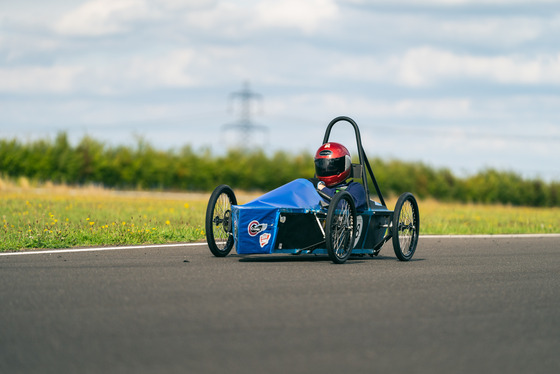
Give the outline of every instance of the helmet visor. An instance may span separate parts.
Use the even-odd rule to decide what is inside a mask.
[[[345,171],[346,167],[346,162],[345,157],[342,157],[333,159],[323,158],[315,159],[315,169],[317,177],[326,177],[330,176],[337,175]]]

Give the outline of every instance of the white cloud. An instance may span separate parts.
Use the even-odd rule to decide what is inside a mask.
[[[392,101],[382,100],[370,100],[359,97],[332,96],[326,98],[324,105],[331,108],[336,107],[340,108],[340,112],[353,113],[359,113],[363,116],[375,118],[389,118],[393,119],[412,118],[445,119],[455,119],[466,118],[470,115],[471,107],[471,102],[467,99],[447,99],[443,98],[429,99],[404,99]]]
[[[154,3],[156,3],[164,8],[174,11],[179,10],[189,9],[190,10],[207,8],[215,5],[219,0],[155,0]]]
[[[353,57],[341,59],[333,64],[327,72],[333,76],[345,77],[357,80],[381,81],[388,82],[395,81],[405,86],[417,87],[438,85],[443,82],[479,79],[504,84],[521,84],[534,85],[538,84],[555,85],[560,84],[560,53],[527,57],[522,55],[486,56],[478,56],[470,54],[458,54],[445,50],[429,47],[420,47],[410,49],[401,55]]]
[[[30,66],[21,66],[23,67],[4,68],[0,68],[0,92],[24,94],[49,93],[67,93],[73,90],[76,79],[83,71],[83,67],[77,66],[54,66],[50,67]]]
[[[142,86],[146,86],[155,88],[160,87],[185,87],[192,86],[196,81],[193,73],[189,72],[189,67],[195,55],[193,51],[186,49],[182,50],[175,50],[163,56],[149,60],[142,57],[136,57],[128,64],[128,68],[123,66],[125,79],[132,83],[135,82]]]
[[[338,7],[335,0],[310,0],[306,1],[290,0],[260,0],[262,1],[240,2],[220,1],[210,6],[194,8],[183,14],[188,26],[218,34],[234,37],[244,36],[255,37],[255,31],[266,29],[296,29],[308,34],[313,33],[328,21],[332,21],[338,15]]]
[[[148,4],[143,0],[93,0],[83,4],[77,8],[63,15],[54,26],[55,31],[65,35],[94,36],[107,35],[120,33],[130,30],[129,22],[144,18],[150,15]]]
[[[488,45],[500,48],[511,47],[524,43],[533,41],[541,37],[546,30],[554,26],[554,22],[546,21],[542,19],[529,17],[481,17],[475,20],[469,19],[438,22],[431,26],[424,24],[425,30],[431,30],[435,37],[441,37],[448,40],[452,40],[456,43],[461,42],[466,42],[481,46]],[[435,20],[429,19],[433,24]]]
[[[452,5],[507,5],[526,4],[530,5],[541,4],[555,4],[557,0],[389,0],[343,0],[343,2],[358,4],[379,5],[417,5],[422,6],[445,5],[451,6]]]
[[[255,24],[266,27],[297,28],[307,33],[313,32],[320,26],[336,17],[338,10],[338,6],[334,0],[308,0],[304,1],[296,0],[286,0],[282,1],[274,0],[260,1],[256,6],[256,17]]]
[[[237,35],[246,30],[248,26],[248,21],[251,17],[248,16],[248,10],[239,4],[234,2],[220,1],[210,7],[203,7],[186,12],[183,17],[187,26],[190,28],[204,30],[216,35]]]
[[[177,49],[166,53],[160,56],[148,56],[136,55],[114,60],[109,64],[98,65],[94,64],[88,65],[82,73],[79,80],[75,82],[76,91],[93,93],[103,95],[124,95],[160,89],[171,88],[191,87],[197,84],[196,72],[192,71],[191,65],[195,54],[191,49]]]
[[[369,98],[356,94],[321,93],[313,95],[309,94],[293,95],[289,97],[274,98],[266,100],[266,112],[269,117],[281,117],[288,113],[296,113],[313,118],[320,114],[328,117],[343,114],[350,114],[365,118],[385,121],[414,120],[448,122],[460,121],[486,115],[490,113],[489,107],[481,107],[480,102],[467,98],[449,98],[443,97],[427,99],[408,98],[396,99],[377,99]],[[508,109],[502,107],[499,112],[501,114]],[[322,108],[319,114],[318,108]]]
[[[532,57],[518,56],[484,56],[462,55],[427,47],[410,49],[402,58],[398,71],[398,78],[402,84],[414,86],[430,85],[448,79],[458,80],[474,78],[489,80],[494,82],[510,84],[560,84],[560,54],[552,55],[544,55]]]
[[[0,92],[37,94],[38,93],[92,93],[104,95],[122,94],[155,89],[174,87],[190,87],[197,84],[196,74],[191,69],[191,64],[195,55],[193,51],[186,49],[171,51],[161,56],[150,58],[143,56],[136,56],[113,60],[110,64],[100,64],[92,63],[76,65],[32,66],[24,66],[12,68],[0,68]]]
[[[91,0],[64,14],[56,21],[53,27],[56,32],[63,35],[82,36],[98,36],[118,34],[133,31],[133,22],[161,19],[170,19],[177,16],[187,21],[186,27],[193,27],[216,32],[237,35],[242,31],[252,32],[256,29],[271,28],[295,28],[307,33],[315,31],[326,21],[331,20],[337,15],[338,7],[335,0],[311,0],[307,1],[289,0],[278,1],[274,0],[265,0],[253,2],[238,2],[207,0],[183,1],[179,0],[152,1],[148,0]]]

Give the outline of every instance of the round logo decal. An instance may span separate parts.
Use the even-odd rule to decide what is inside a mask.
[[[267,226],[267,224],[261,224],[256,220],[254,220],[250,222],[248,226],[248,234],[253,237],[265,230],[266,230]]]

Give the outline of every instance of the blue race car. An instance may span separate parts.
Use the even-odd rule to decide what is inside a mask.
[[[361,180],[365,190],[366,206],[357,211],[354,197],[348,191],[340,191],[331,197],[315,187],[311,180],[297,179],[263,195],[247,204],[239,205],[232,189],[226,185],[220,185],[213,192],[208,203],[205,222],[206,236],[210,250],[217,257],[227,256],[235,245],[238,254],[262,254],[279,253],[300,254],[304,253],[327,254],[334,263],[342,264],[352,255],[378,255],[384,243],[392,238],[394,252],[400,261],[411,260],[417,246],[419,234],[419,214],[417,201],[411,193],[404,193],[398,198],[394,211],[388,210],[362,145],[358,125],[350,117],[338,117],[329,122],[322,144],[327,144],[333,126],[342,120],[351,124],[355,131],[360,164],[351,164],[349,177]],[[369,178],[375,188],[380,202],[370,200]]]

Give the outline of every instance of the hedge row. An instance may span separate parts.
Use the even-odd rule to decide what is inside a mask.
[[[178,150],[157,150],[144,140],[139,140],[135,147],[120,146],[112,147],[86,136],[75,146],[70,144],[65,133],[61,133],[54,140],[40,140],[26,143],[16,140],[0,140],[0,173],[9,177],[26,177],[33,180],[80,185],[93,183],[120,189],[153,189],[210,191],[219,184],[225,183],[237,189],[254,190],[270,190],[298,177],[309,178],[314,174],[312,155],[307,153],[291,154],[280,151],[268,156],[261,150],[250,151],[232,150],[222,156],[213,155],[209,149],[194,150],[190,145]],[[465,178],[458,178],[447,169],[436,169],[421,163],[408,163],[396,160],[384,161],[376,157],[371,163],[383,193],[389,195],[410,191],[422,198],[432,197],[440,200],[538,206],[560,206],[560,182],[545,183],[541,180],[527,180],[512,172],[503,172],[489,169]]]

